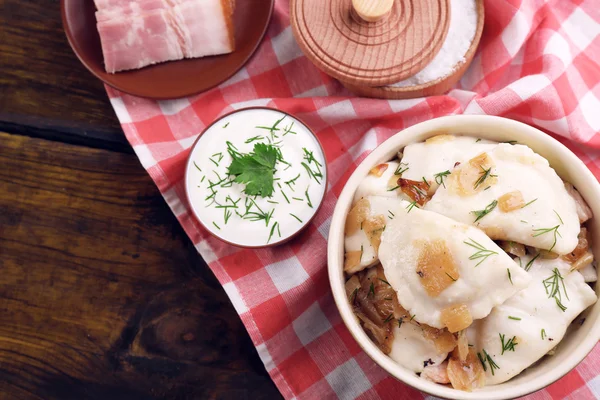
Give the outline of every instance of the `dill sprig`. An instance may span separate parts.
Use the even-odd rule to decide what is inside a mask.
[[[283,116],[283,117],[275,122],[271,127],[263,126],[256,126],[257,129],[261,129],[268,130],[272,140],[279,137],[275,134],[275,132],[280,130],[278,127],[279,123],[280,123],[284,120],[286,116]]]
[[[548,251],[552,251],[555,246],[557,242],[557,237],[561,237],[562,239],[562,236],[558,230],[560,226],[564,224],[564,223],[560,215],[554,210],[553,210],[560,222],[560,224],[550,228],[545,228],[533,229],[533,231],[537,233],[532,235],[532,237],[536,237],[552,232],[554,240],[552,245]]]
[[[391,321],[393,317],[393,313],[390,313],[383,322],[383,323],[387,323]]]
[[[390,284],[387,280],[380,278],[378,278],[380,281],[388,285],[388,286],[392,286]]]
[[[476,189],[485,182],[488,178],[489,177],[497,177],[497,175],[495,175],[491,174],[491,171],[492,167],[486,169],[482,167],[484,166],[480,166],[480,167],[482,171],[479,178],[478,179],[475,183],[474,185],[474,189]]]
[[[427,186],[429,188],[431,187],[429,182],[427,181],[425,177],[422,177],[422,180]]]
[[[274,234],[276,228],[280,239],[281,237],[281,235],[278,222],[274,222],[271,229],[267,242],[268,243],[270,242]]]
[[[544,340],[547,335],[545,329],[541,329],[541,339]]]
[[[539,199],[537,198],[535,199],[534,199],[522,206],[520,207],[523,208],[524,208],[530,205]]]
[[[471,211],[471,213],[475,214],[476,218],[477,217],[474,223],[478,222],[480,220],[488,214],[497,206],[498,202],[497,200],[493,200],[492,202],[485,207],[485,209],[476,211]]]
[[[194,166],[195,166],[198,171],[202,172],[201,168],[197,165],[195,161],[193,161]]]
[[[477,355],[483,367],[484,371],[487,371],[486,362],[487,362],[489,367],[492,374],[492,375],[496,375],[494,373],[495,369],[500,369],[500,368],[486,351],[485,349],[481,349],[484,355],[483,357],[478,351]]]
[[[441,172],[433,175],[437,184],[443,186],[445,189],[445,183],[444,181],[445,177],[446,177],[452,173],[448,170]]]
[[[554,268],[551,276],[543,281],[546,293],[548,296],[548,298],[554,298],[558,307],[564,312],[567,308],[562,303],[563,293],[567,300],[570,300],[567,293],[563,278],[558,269]],[[562,293],[560,291],[562,285]]]
[[[223,128],[222,126],[223,129],[228,127],[230,123],[231,122],[227,122],[224,126],[223,124]]]
[[[290,189],[290,190],[294,191],[294,188],[291,186],[294,185],[298,178],[300,178],[301,175],[299,173],[295,178],[288,180],[290,181],[285,181],[285,183]]]
[[[218,229],[220,230],[221,228],[220,229],[219,225],[217,225],[213,220],[213,225]]]
[[[388,217],[390,220],[394,218],[395,216],[395,214],[390,210],[388,210]]]
[[[394,175],[401,175],[408,170],[409,170],[409,166],[407,163],[403,163],[401,162],[396,169],[394,173]]]
[[[534,257],[526,264],[524,269],[525,271],[529,271],[531,267],[535,261],[536,259],[540,257],[540,253],[539,253]]]
[[[522,319],[520,317],[508,316],[508,319],[519,321]]]
[[[505,340],[505,334],[500,334],[499,332],[500,341],[501,339],[502,350],[501,355],[503,355],[505,351],[515,351],[515,346],[519,344],[516,340],[516,336],[514,336],[510,339],[509,340]]]
[[[562,226],[563,224],[564,226],[564,223],[560,215],[554,210],[553,211],[559,219],[559,220]]]
[[[306,188],[305,194],[308,206],[311,208],[313,208],[313,205],[310,198],[308,190],[309,189],[307,186],[307,190]]]
[[[253,142],[256,141],[264,139],[264,136],[258,135],[253,137],[252,137],[246,140],[245,143],[248,144]]]
[[[292,121],[292,123],[288,126],[285,127],[284,130],[283,136],[286,136],[288,134],[297,134],[296,132],[292,131],[292,129],[294,125],[294,121]]]
[[[289,214],[301,223],[303,222],[301,219],[294,214],[293,213],[289,213]]]
[[[375,294],[374,290],[374,286],[373,282],[371,282],[368,294],[367,296],[369,297],[370,296],[374,296]]]
[[[509,281],[510,281],[511,285],[513,285],[513,283],[511,273],[509,268],[507,268],[507,272]]]
[[[308,150],[307,148],[303,148],[304,154],[303,160],[306,160],[300,163],[305,169],[310,178],[315,180],[320,185],[320,180],[323,176],[321,169],[322,165],[314,156],[313,152]],[[315,170],[311,169],[314,164]]]
[[[556,226],[549,228],[545,228],[533,229],[533,232],[536,232],[531,236],[533,237],[537,237],[552,232],[554,240],[552,245],[548,251],[552,251],[555,246],[557,242],[557,237],[562,237],[562,236],[558,230],[560,226],[561,225],[556,225]]]
[[[406,207],[407,213],[411,213],[409,212],[413,210],[412,209],[416,207],[416,208],[420,208],[417,204],[417,202],[415,201],[413,201]]]
[[[486,249],[485,247],[470,237],[469,240],[462,242],[469,246],[475,248],[477,251],[469,257],[469,260],[476,260],[481,259],[475,266],[476,267],[482,263],[489,257],[493,255],[497,255],[498,253],[494,251]]]

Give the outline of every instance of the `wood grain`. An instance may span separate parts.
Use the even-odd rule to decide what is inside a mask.
[[[77,59],[68,45],[61,23],[59,2],[52,0],[21,1],[17,0],[0,0],[0,130],[98,147],[131,152],[107,97],[103,85],[86,70]]]
[[[279,398],[279,394],[264,369],[238,317],[223,291],[183,232],[152,182],[134,156],[0,133],[0,315],[0,399],[158,399]]]
[[[364,86],[380,86],[392,84],[413,75],[430,62],[440,49],[448,31],[450,13],[449,0],[394,0],[391,11],[384,19],[376,22],[367,22],[361,19],[353,8],[352,0],[292,0],[290,4],[290,19],[294,35],[299,45],[309,59],[324,72],[345,83]]]
[[[484,27],[485,13],[483,0],[476,0],[477,6],[477,26],[474,38],[464,57],[464,61],[457,64],[452,73],[448,75],[427,83],[419,85],[402,87],[387,86],[375,87],[362,86],[358,85],[343,84],[355,94],[366,97],[389,99],[406,99],[440,95],[445,93],[455,86],[462,77],[469,67],[474,57],[478,47]]]

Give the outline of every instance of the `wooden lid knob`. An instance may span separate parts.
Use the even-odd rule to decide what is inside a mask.
[[[368,22],[376,22],[380,20],[385,16],[390,13],[394,2],[394,0],[352,0],[352,5],[357,14],[364,20]]]

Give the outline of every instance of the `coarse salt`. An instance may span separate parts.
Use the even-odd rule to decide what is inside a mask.
[[[450,0],[450,11],[451,17],[448,32],[445,40],[439,52],[429,64],[422,70],[413,76],[390,86],[395,87],[405,87],[419,85],[434,81],[440,78],[450,75],[457,67],[461,63],[465,61],[465,55],[470,47],[476,33],[478,16],[476,4],[476,0]]]

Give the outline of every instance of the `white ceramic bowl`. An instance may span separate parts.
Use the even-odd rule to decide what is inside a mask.
[[[346,297],[343,268],[344,256],[344,226],[346,216],[350,208],[355,190],[373,166],[393,159],[398,150],[411,143],[421,142],[430,137],[441,134],[464,134],[497,141],[515,140],[530,147],[549,161],[561,178],[572,183],[578,189],[596,216],[586,224],[591,230],[593,239],[592,250],[600,258],[600,184],[582,161],[563,145],[548,135],[528,125],[504,118],[489,116],[451,116],[431,120],[413,126],[398,133],[376,148],[358,167],[348,180],[338,200],[332,219],[328,244],[328,272],[334,298],[344,322],[357,342],[370,357],[393,376],[416,389],[440,397],[452,399],[475,399],[479,400],[510,399],[525,395],[538,390],[554,382],[566,374],[582,361],[600,339],[600,301],[585,311],[585,323],[570,328],[554,356],[548,357],[509,381],[499,385],[487,386],[472,393],[460,391],[421,379],[412,372],[399,365],[380,351],[368,337],[357,321]],[[597,294],[600,285],[595,285]]]

